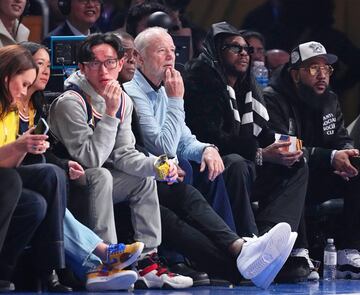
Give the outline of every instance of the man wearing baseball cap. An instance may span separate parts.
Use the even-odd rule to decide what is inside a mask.
[[[353,143],[344,126],[344,122],[337,95],[331,89],[329,85],[329,79],[334,70],[332,66],[337,60],[337,56],[327,53],[323,45],[318,42],[313,41],[301,44],[292,50],[289,63],[274,72],[268,87],[264,89],[264,95],[270,118],[270,126],[277,132],[294,136],[303,140],[304,154],[307,158],[309,167],[309,182],[307,194],[307,202],[312,204],[320,203],[335,196],[344,198],[344,211],[342,235],[336,242],[338,249],[338,267],[337,274],[339,278],[349,277],[358,279],[360,271],[360,230],[360,182],[357,168],[351,164],[353,158],[359,156],[359,151],[353,148]],[[299,232],[298,244],[302,242],[302,248],[296,249],[294,255],[299,254],[308,256],[306,236],[304,233]]]

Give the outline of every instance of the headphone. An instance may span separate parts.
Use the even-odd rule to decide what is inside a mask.
[[[58,0],[58,7],[61,12],[63,15],[67,15],[70,14],[71,8],[71,0]]]
[[[58,7],[62,14],[65,15],[69,15],[71,10],[71,0],[58,0]],[[102,9],[103,2],[104,1],[100,0],[101,7]]]

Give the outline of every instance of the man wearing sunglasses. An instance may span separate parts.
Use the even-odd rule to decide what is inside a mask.
[[[252,47],[249,47],[245,40],[236,28],[225,22],[213,24],[204,42],[204,51],[199,57],[186,65],[184,75],[185,93],[184,98],[186,118],[186,122],[192,131],[200,140],[216,144],[224,162],[225,169],[223,174],[231,201],[232,209],[237,228],[242,228],[245,224],[249,224],[254,218],[251,208],[251,201],[259,201],[259,209],[256,215],[256,224],[260,234],[267,231],[270,227],[278,222],[286,222],[290,224],[293,231],[297,232],[306,193],[307,169],[302,160],[302,151],[288,152],[284,151],[285,147],[289,146],[289,142],[275,142],[274,133],[268,126],[268,115],[261,91],[258,87],[250,70]],[[250,207],[249,211],[244,210]]]
[[[360,223],[360,201],[359,197],[360,185],[357,168],[352,165],[353,159],[359,155],[359,151],[353,148],[353,143],[344,126],[344,122],[337,95],[329,88],[329,82],[333,69],[331,65],[337,61],[337,56],[327,53],[323,45],[317,42],[311,41],[300,45],[292,50],[289,63],[274,73],[268,88],[264,89],[264,94],[269,112],[271,127],[279,133],[293,135],[302,139],[308,153],[309,173],[309,181],[307,203],[317,204],[334,197],[339,198],[344,197],[344,216],[341,237],[337,240],[338,254],[338,267],[337,274],[341,279],[346,276],[359,279],[360,263],[360,255],[358,251],[360,247],[360,234],[358,230]],[[302,234],[298,233],[300,239]]]

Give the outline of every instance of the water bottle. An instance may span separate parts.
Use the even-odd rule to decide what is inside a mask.
[[[254,61],[252,70],[256,80],[261,87],[262,88],[266,87],[268,84],[268,71],[264,64],[264,62],[260,61]]]
[[[336,248],[334,244],[334,239],[332,238],[327,238],[327,243],[324,249],[324,254],[323,275],[323,279],[328,281],[331,280],[335,280],[336,278],[337,255]]]

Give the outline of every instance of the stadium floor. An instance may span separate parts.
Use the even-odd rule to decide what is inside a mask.
[[[310,282],[294,284],[272,284],[266,291],[252,286],[238,286],[233,288],[213,287],[197,287],[189,289],[177,290],[135,290],[131,292],[105,292],[109,295],[116,294],[153,295],[209,295],[254,294],[260,295],[265,294],[291,294],[302,295],[309,294],[313,295],[318,294],[360,294],[360,280],[338,280],[331,282],[325,282],[321,281],[317,282]],[[99,294],[101,293],[81,292],[66,293],[68,294],[76,295],[83,294]],[[25,295],[36,294],[40,293],[25,293],[15,292],[14,295],[27,294]],[[41,293],[44,294],[56,294],[54,293]],[[61,295],[65,293],[57,293]]]

